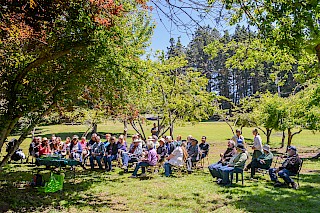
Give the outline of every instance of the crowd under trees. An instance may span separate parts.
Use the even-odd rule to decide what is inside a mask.
[[[12,151],[16,150],[33,128],[51,115],[89,122],[95,128],[101,117],[117,119],[124,123],[124,130],[129,123],[138,131],[142,131],[143,114],[157,115],[161,119],[162,133],[173,134],[175,122],[194,122],[204,120],[217,114],[221,120],[231,121],[240,126],[257,126],[265,131],[268,139],[273,130],[287,132],[289,146],[293,136],[304,129],[319,130],[320,107],[319,76],[320,46],[319,6],[317,1],[296,2],[292,1],[198,1],[180,1],[176,3],[156,1],[131,0],[115,1],[106,0],[36,1],[30,0],[14,1],[10,0],[1,5],[0,22],[0,65],[0,150],[4,146],[6,138],[18,128],[20,132],[18,142]],[[171,38],[170,45],[165,53],[157,55],[155,60],[142,59],[153,32],[154,25],[150,12],[154,9],[161,12],[177,26],[197,26],[189,44],[183,46],[178,38]],[[234,27],[234,32],[220,32],[216,29],[207,25],[201,26],[194,17],[201,19],[212,18],[218,21],[225,20]],[[184,14],[196,25],[181,22],[177,11]],[[13,152],[9,152],[0,164],[0,168],[4,166]],[[188,16],[190,10],[199,12],[199,16]],[[244,26],[238,24],[246,22]]]

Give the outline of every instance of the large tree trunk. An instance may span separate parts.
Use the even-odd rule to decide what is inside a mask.
[[[267,132],[266,131],[267,143],[268,145],[270,142],[270,138],[272,131],[272,129],[266,128]]]
[[[3,116],[0,120],[2,125],[0,135],[0,150],[1,150],[4,144],[4,142],[10,134],[14,128],[19,119],[19,118],[10,119],[9,116]],[[8,120],[5,119],[8,118]]]
[[[127,139],[128,123],[126,118],[124,121],[124,138]]]
[[[292,140],[292,133],[290,128],[288,128],[288,138],[287,147],[291,146]]]
[[[315,48],[318,59],[319,65],[320,63],[320,44],[318,44]]]
[[[288,128],[288,142],[287,147],[291,146],[292,142],[292,140],[293,136],[294,136],[301,133],[302,131],[302,129],[301,129],[297,132],[292,133],[290,128]]]
[[[282,137],[281,146],[280,148],[283,148],[285,143],[285,132],[283,129],[282,133]]]

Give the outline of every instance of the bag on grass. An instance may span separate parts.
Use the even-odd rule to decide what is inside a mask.
[[[45,192],[54,192],[61,191],[63,188],[64,175],[65,176],[62,172],[62,174],[57,174],[51,173],[51,175],[49,181],[45,184],[44,191]]]

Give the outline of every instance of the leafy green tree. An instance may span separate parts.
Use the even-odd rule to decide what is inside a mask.
[[[121,89],[112,91],[125,75],[127,80],[132,75],[139,75],[141,56],[151,35],[152,29],[146,10],[141,8],[141,4],[134,1],[122,1],[116,3],[112,1],[77,0],[65,2],[57,0],[52,2],[20,1],[7,1],[1,12],[0,52],[1,62],[0,117],[0,148],[2,148],[5,140],[21,117],[27,117],[32,121],[29,126],[25,128],[16,145],[15,150],[34,127],[43,117],[59,106],[70,106],[83,92],[85,87],[101,92],[105,88],[104,84],[109,84],[108,96],[115,97],[113,91],[120,93]],[[9,153],[2,161],[0,167],[4,165],[13,153]],[[106,82],[111,75],[111,82]],[[96,85],[104,85],[100,87]]]
[[[245,18],[249,23],[251,25],[256,27],[263,38],[268,40],[268,42],[273,43],[281,47],[290,49],[292,54],[299,56],[303,55],[302,50],[306,50],[309,52],[318,56],[318,60],[320,63],[320,34],[319,15],[320,13],[319,2],[314,0],[298,1],[291,1],[287,0],[279,1],[273,1],[265,0],[261,1],[251,0],[238,0],[234,1],[226,0],[221,0],[225,8],[232,16],[230,23],[232,24],[241,22]],[[207,1],[212,4],[215,0],[211,0]]]

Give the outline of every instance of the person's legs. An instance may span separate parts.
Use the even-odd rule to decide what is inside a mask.
[[[269,170],[269,174],[271,181],[277,182],[278,180],[278,178],[276,174],[276,168],[270,168]]]
[[[188,172],[191,172],[192,170],[192,160],[193,159],[189,158],[187,160],[187,168]]]
[[[94,167],[94,157],[92,156],[91,155],[89,159],[90,161],[90,165],[92,170]]]
[[[165,174],[165,176],[168,177],[170,176],[171,172],[170,173],[171,168],[171,164],[167,162],[164,164]]]
[[[284,169],[278,172],[279,176],[280,177],[288,184],[295,182],[289,177],[295,174],[293,174],[289,171],[286,169]]]
[[[222,163],[215,163],[217,164],[212,164],[208,166],[208,168],[213,178],[215,177],[220,178],[221,178],[219,171],[218,171],[221,166],[222,168]]]
[[[145,168],[149,166],[150,166],[150,164],[146,162],[142,162],[145,164],[141,165],[142,167],[142,174],[146,173],[145,172]]]
[[[220,168],[222,179],[222,184],[228,184],[230,183],[230,179],[229,178],[230,174],[234,169],[234,167],[225,166]]]
[[[117,159],[117,155],[112,155],[108,157],[107,160],[108,168],[106,168],[107,171],[111,171],[112,169],[112,161]]]
[[[253,178],[255,174],[255,169],[257,168],[261,168],[259,167],[260,163],[257,159],[253,159],[250,165],[251,171],[251,178]],[[249,164],[248,165],[249,167]]]
[[[128,161],[129,163],[130,158],[127,152],[126,154],[125,151],[122,155],[122,158],[123,166],[127,167],[128,165]]]
[[[132,176],[136,176],[138,171],[141,166],[148,166],[149,164],[145,162],[141,162],[137,164],[135,169],[132,175]]]
[[[95,158],[98,164],[99,168],[100,169],[104,169],[102,168],[101,159],[103,157],[99,156],[96,156]]]

